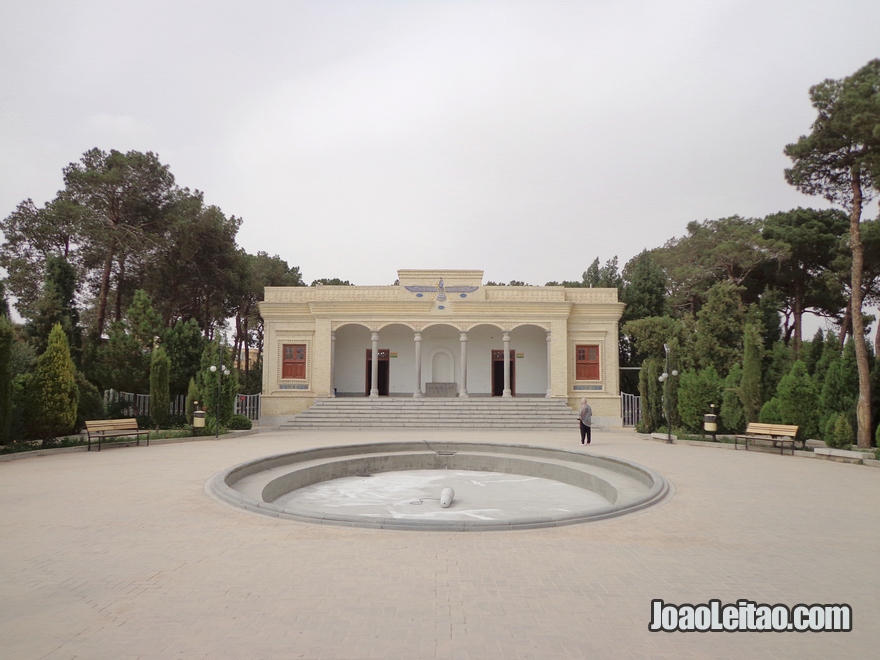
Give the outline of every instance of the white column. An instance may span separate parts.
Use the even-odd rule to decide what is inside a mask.
[[[459,397],[464,398],[468,398],[467,385],[467,347],[468,333],[463,330],[460,334],[460,337],[461,369],[460,368],[461,377],[461,381]]]
[[[415,352],[415,385],[413,398],[422,398],[421,381],[421,343],[422,339],[421,332],[414,332]]]
[[[510,379],[510,334],[507,332],[503,332],[503,346],[504,368],[504,386],[502,396],[504,398],[508,398],[512,397]]]
[[[546,342],[547,380],[547,387],[546,398],[551,398],[551,377],[552,373],[551,364],[551,332],[547,330],[546,337]]]
[[[335,331],[331,331],[331,339],[330,362],[330,397],[336,397],[335,384],[335,353],[336,335]]]
[[[379,357],[378,352],[379,332],[373,332],[371,336],[372,345],[371,358],[371,381],[370,398],[374,399],[378,397],[378,359]]]

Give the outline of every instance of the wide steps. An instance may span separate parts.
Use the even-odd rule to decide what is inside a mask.
[[[571,429],[577,425],[577,415],[564,401],[551,399],[415,399],[393,398],[380,400],[335,398],[318,400],[313,406],[282,425],[283,429],[308,428],[436,428],[513,429],[533,428],[550,429]]]

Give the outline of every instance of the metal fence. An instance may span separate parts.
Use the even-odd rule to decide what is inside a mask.
[[[253,395],[238,395],[235,404],[235,414],[243,415],[254,421],[258,421],[260,414],[260,406],[261,394],[255,394]]]
[[[112,405],[122,401],[124,405],[120,406],[119,413],[133,417],[138,416],[148,416],[150,413],[150,396],[147,394],[137,394],[125,392],[119,392],[111,389],[104,391],[103,398],[105,408],[109,408]],[[169,414],[174,415],[186,415],[186,396],[180,395],[172,398],[169,407]]]
[[[621,415],[624,427],[635,427],[641,420],[641,397],[625,393],[621,393]]]
[[[124,402],[125,406],[120,406],[120,413],[131,417],[140,416],[150,416],[150,396],[146,394],[138,394],[116,391],[111,389],[104,391],[103,398],[105,408],[109,408],[113,404]],[[261,394],[253,395],[236,395],[234,413],[244,415],[254,422],[259,419]],[[172,398],[169,409],[170,415],[186,415],[186,396],[180,395]]]

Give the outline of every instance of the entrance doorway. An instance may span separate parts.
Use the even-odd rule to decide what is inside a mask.
[[[502,396],[504,387],[504,350],[492,350],[492,396]],[[515,352],[512,348],[510,351],[510,381],[511,395],[515,396],[516,392],[515,385]]]
[[[390,349],[378,349],[378,378],[377,388],[379,396],[389,396],[389,391]],[[372,349],[366,349],[366,357],[365,396],[369,396],[371,387],[372,359]]]

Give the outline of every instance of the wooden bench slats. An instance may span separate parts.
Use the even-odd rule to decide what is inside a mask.
[[[92,437],[96,437],[98,442],[98,451],[101,450],[102,439],[107,437],[130,436],[136,436],[136,443],[138,447],[141,434],[147,437],[146,445],[149,446],[149,431],[139,429],[137,421],[134,417],[127,419],[99,420],[85,421],[88,440],[88,451],[91,450]]]
[[[738,440],[743,438],[745,449],[748,450],[749,441],[762,440],[773,442],[774,447],[780,445],[780,453],[783,454],[785,445],[790,443],[793,456],[794,454],[794,445],[798,429],[798,425],[769,424],[752,422],[748,424],[745,434],[741,434],[735,435],[735,449],[738,449]]]

